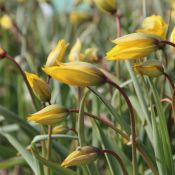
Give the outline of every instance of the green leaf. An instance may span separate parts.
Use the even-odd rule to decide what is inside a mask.
[[[24,157],[14,157],[9,159],[8,159],[0,162],[0,169],[8,169],[18,165],[22,165],[27,163],[26,162],[23,158]]]
[[[61,138],[72,139],[79,139],[75,136],[60,134],[54,134],[50,137],[53,139]],[[48,136],[49,135],[38,135],[34,137],[32,141],[32,143],[41,142],[39,141],[47,140]]]
[[[35,128],[28,124],[28,122],[24,120],[19,117],[14,113],[10,111],[6,108],[2,106],[0,106],[0,114],[3,115],[8,122],[12,122],[17,124],[27,133],[30,138],[31,136],[31,138],[37,134],[39,134],[39,133]]]
[[[36,175],[38,175],[41,173],[38,173],[37,169],[36,164],[35,164],[31,154],[18,142],[16,138],[15,139],[12,135],[2,132],[0,134],[4,136],[13,146],[22,156],[26,161],[31,168],[34,172]]]

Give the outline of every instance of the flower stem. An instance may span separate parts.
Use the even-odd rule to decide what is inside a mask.
[[[103,150],[98,150],[98,153],[104,154],[105,153],[110,154],[116,158],[120,165],[123,172],[123,175],[128,175],[128,173],[122,160],[118,154],[111,150],[107,149]]]
[[[121,35],[121,29],[120,18],[117,14],[115,18],[116,22],[117,33],[117,37],[120,37]]]
[[[131,103],[127,95],[123,89],[115,83],[108,79],[107,78],[107,82],[119,90],[119,91],[126,101],[127,104],[130,112],[131,129],[131,131],[132,139],[131,137],[132,145],[132,155],[133,171],[133,175],[136,175],[137,173],[137,167],[136,152],[136,137],[135,122],[135,118],[133,108]]]
[[[90,117],[103,123],[108,126],[112,129],[118,133],[124,138],[127,140],[129,140],[129,136],[121,130],[117,128],[108,122],[103,119],[92,114],[87,112],[84,112],[84,114]],[[69,112],[79,113],[79,109],[70,109]]]
[[[172,88],[173,90],[174,88],[174,84],[171,78],[167,73],[163,72],[164,75],[169,82]]]
[[[48,139],[47,152],[47,160],[50,160],[51,152],[51,140],[52,130],[52,126],[50,125],[48,125]],[[48,166],[47,171],[47,175],[51,174],[50,173],[50,170]]]
[[[167,40],[161,40],[160,39],[159,44],[167,44],[172,46],[175,47],[175,43],[173,43]]]
[[[29,91],[33,104],[36,110],[38,110],[38,109],[35,99],[33,92],[28,81],[24,72],[21,68],[19,64],[14,60],[14,58],[7,53],[6,56],[7,59],[15,64],[15,65],[20,72],[27,87]]]

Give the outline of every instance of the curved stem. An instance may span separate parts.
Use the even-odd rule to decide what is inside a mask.
[[[170,84],[172,88],[173,90],[174,88],[174,83],[171,78],[167,73],[163,72],[164,76],[166,77]]]
[[[52,139],[51,141],[52,130],[52,126],[50,125],[48,125],[48,137],[47,150],[47,160],[50,160],[51,152],[51,143]],[[50,170],[48,166],[47,168],[47,175],[51,174],[50,173]]]
[[[129,136],[121,130],[115,127],[115,126],[99,117],[96,116],[90,113],[86,112],[84,112],[84,114],[92,118],[101,122],[106,125],[112,129],[117,133],[119,134],[125,139],[129,142],[130,140]],[[148,156],[139,144],[136,141],[136,147],[143,159],[146,163],[150,169],[151,169],[154,174],[154,175],[158,175],[158,173],[152,162]],[[69,112],[72,113],[70,112],[75,113],[79,113],[79,109],[70,109]]]
[[[104,154],[105,153],[110,154],[116,158],[120,165],[123,172],[123,175],[128,175],[128,173],[122,160],[118,154],[111,150],[107,149],[103,150],[98,150],[98,153]]]
[[[159,44],[163,43],[161,44],[167,44],[173,47],[175,47],[175,43],[173,43],[167,40],[161,40],[160,39]]]
[[[121,130],[117,128],[108,122],[103,119],[92,114],[87,112],[84,112],[84,114],[90,117],[103,123],[108,126],[112,129],[118,133],[124,138],[129,141],[129,136]],[[79,109],[70,109],[69,112],[79,113]]]
[[[29,91],[33,104],[36,110],[38,110],[34,95],[29,83],[24,72],[21,68],[19,64],[15,61],[13,57],[12,57],[8,54],[6,54],[6,58],[12,62],[13,62],[20,72],[27,87]]]
[[[131,131],[132,139],[131,137],[132,145],[132,155],[133,171],[133,175],[134,175],[138,174],[135,172],[137,172],[136,157],[136,137],[135,122],[135,118],[133,108],[131,103],[128,97],[125,92],[120,86],[108,79],[107,78],[107,82],[119,90],[119,91],[126,101],[127,104],[130,112],[131,129]]]

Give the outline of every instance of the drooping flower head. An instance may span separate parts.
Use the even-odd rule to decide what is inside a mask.
[[[134,71],[138,74],[150,76],[148,77],[157,77],[163,74],[164,70],[164,67],[163,69],[162,63],[157,60],[148,60],[148,61],[141,63],[135,63],[133,66]]]
[[[81,87],[94,86],[104,83],[106,78],[100,69],[99,69],[95,66],[89,63],[83,62],[71,62],[67,63],[62,63],[58,66],[48,67],[44,67],[43,70],[44,72],[53,78],[63,83],[70,85],[77,86]]]
[[[163,39],[165,39],[167,27],[167,25],[164,21],[161,16],[153,15],[152,16],[146,17],[143,21],[140,29],[137,30],[137,32],[142,33],[157,35],[159,37]]]
[[[98,148],[97,148],[90,146],[85,146],[80,148],[75,151],[74,151],[62,162],[61,166],[63,167],[67,167],[71,166],[80,165],[88,164],[94,161],[98,158]]]
[[[47,125],[55,125],[59,122],[63,121],[65,118],[69,113],[69,111],[65,108],[61,107],[57,105],[50,105],[46,107],[35,113],[28,116],[28,121],[33,121],[40,124]]]
[[[120,60],[133,59],[142,58],[149,55],[152,52],[158,49],[160,45],[159,46],[159,42],[160,38],[154,35],[152,35],[141,33],[133,33],[131,34],[130,34],[120,37],[113,41],[116,45],[109,52],[108,51],[106,56],[108,60]]]
[[[50,101],[51,95],[50,89],[48,84],[42,79],[35,74],[27,72],[25,72],[26,77],[34,93],[41,101],[46,102]]]

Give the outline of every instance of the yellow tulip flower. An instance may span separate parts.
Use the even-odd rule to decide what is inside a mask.
[[[70,112],[67,109],[60,107],[57,105],[50,105],[33,114],[28,116],[28,121],[33,121],[40,124],[47,125],[54,125],[58,123],[59,122],[63,121],[68,114]]]
[[[50,101],[51,95],[50,89],[48,84],[42,79],[40,78],[36,75],[32,73],[25,72],[26,77],[32,89],[35,94],[41,101],[45,102]]]
[[[94,0],[95,3],[98,8],[104,12],[106,12],[110,14],[115,14],[117,10],[117,4],[116,0]]]
[[[62,162],[61,166],[63,167],[67,167],[71,166],[80,165],[88,164],[94,161],[98,158],[98,148],[93,147],[89,146],[84,146],[73,152]]]
[[[68,45],[69,44],[66,44],[64,40],[60,40],[60,42],[59,40],[56,46],[50,53],[47,59],[46,66],[53,66],[57,65],[57,63],[61,62],[63,59],[66,49]]]
[[[152,52],[159,48],[159,42],[160,38],[156,37],[155,35],[151,35],[140,33],[133,33],[131,34],[130,34],[120,37],[113,41],[117,45],[113,47],[111,51],[107,52],[107,54],[106,56],[108,60],[120,60],[133,59],[142,58],[148,55]]]
[[[164,70],[163,65],[162,67],[162,63],[156,60],[151,60],[141,63],[137,63],[133,65],[133,68],[134,70],[137,74],[146,75],[150,77],[157,77],[163,74]]]
[[[50,67],[44,67],[43,70],[44,72],[53,78],[61,82],[69,85],[78,86],[82,87],[93,86],[101,84],[105,82],[105,77],[103,73],[95,66],[89,63],[83,62],[71,62],[67,63],[62,63],[58,66]]]
[[[150,16],[144,19],[142,23],[141,28],[136,31],[142,33],[143,33],[156,35],[162,38],[163,39],[165,39],[167,27],[167,25],[164,21],[161,16],[151,15],[153,16]]]

